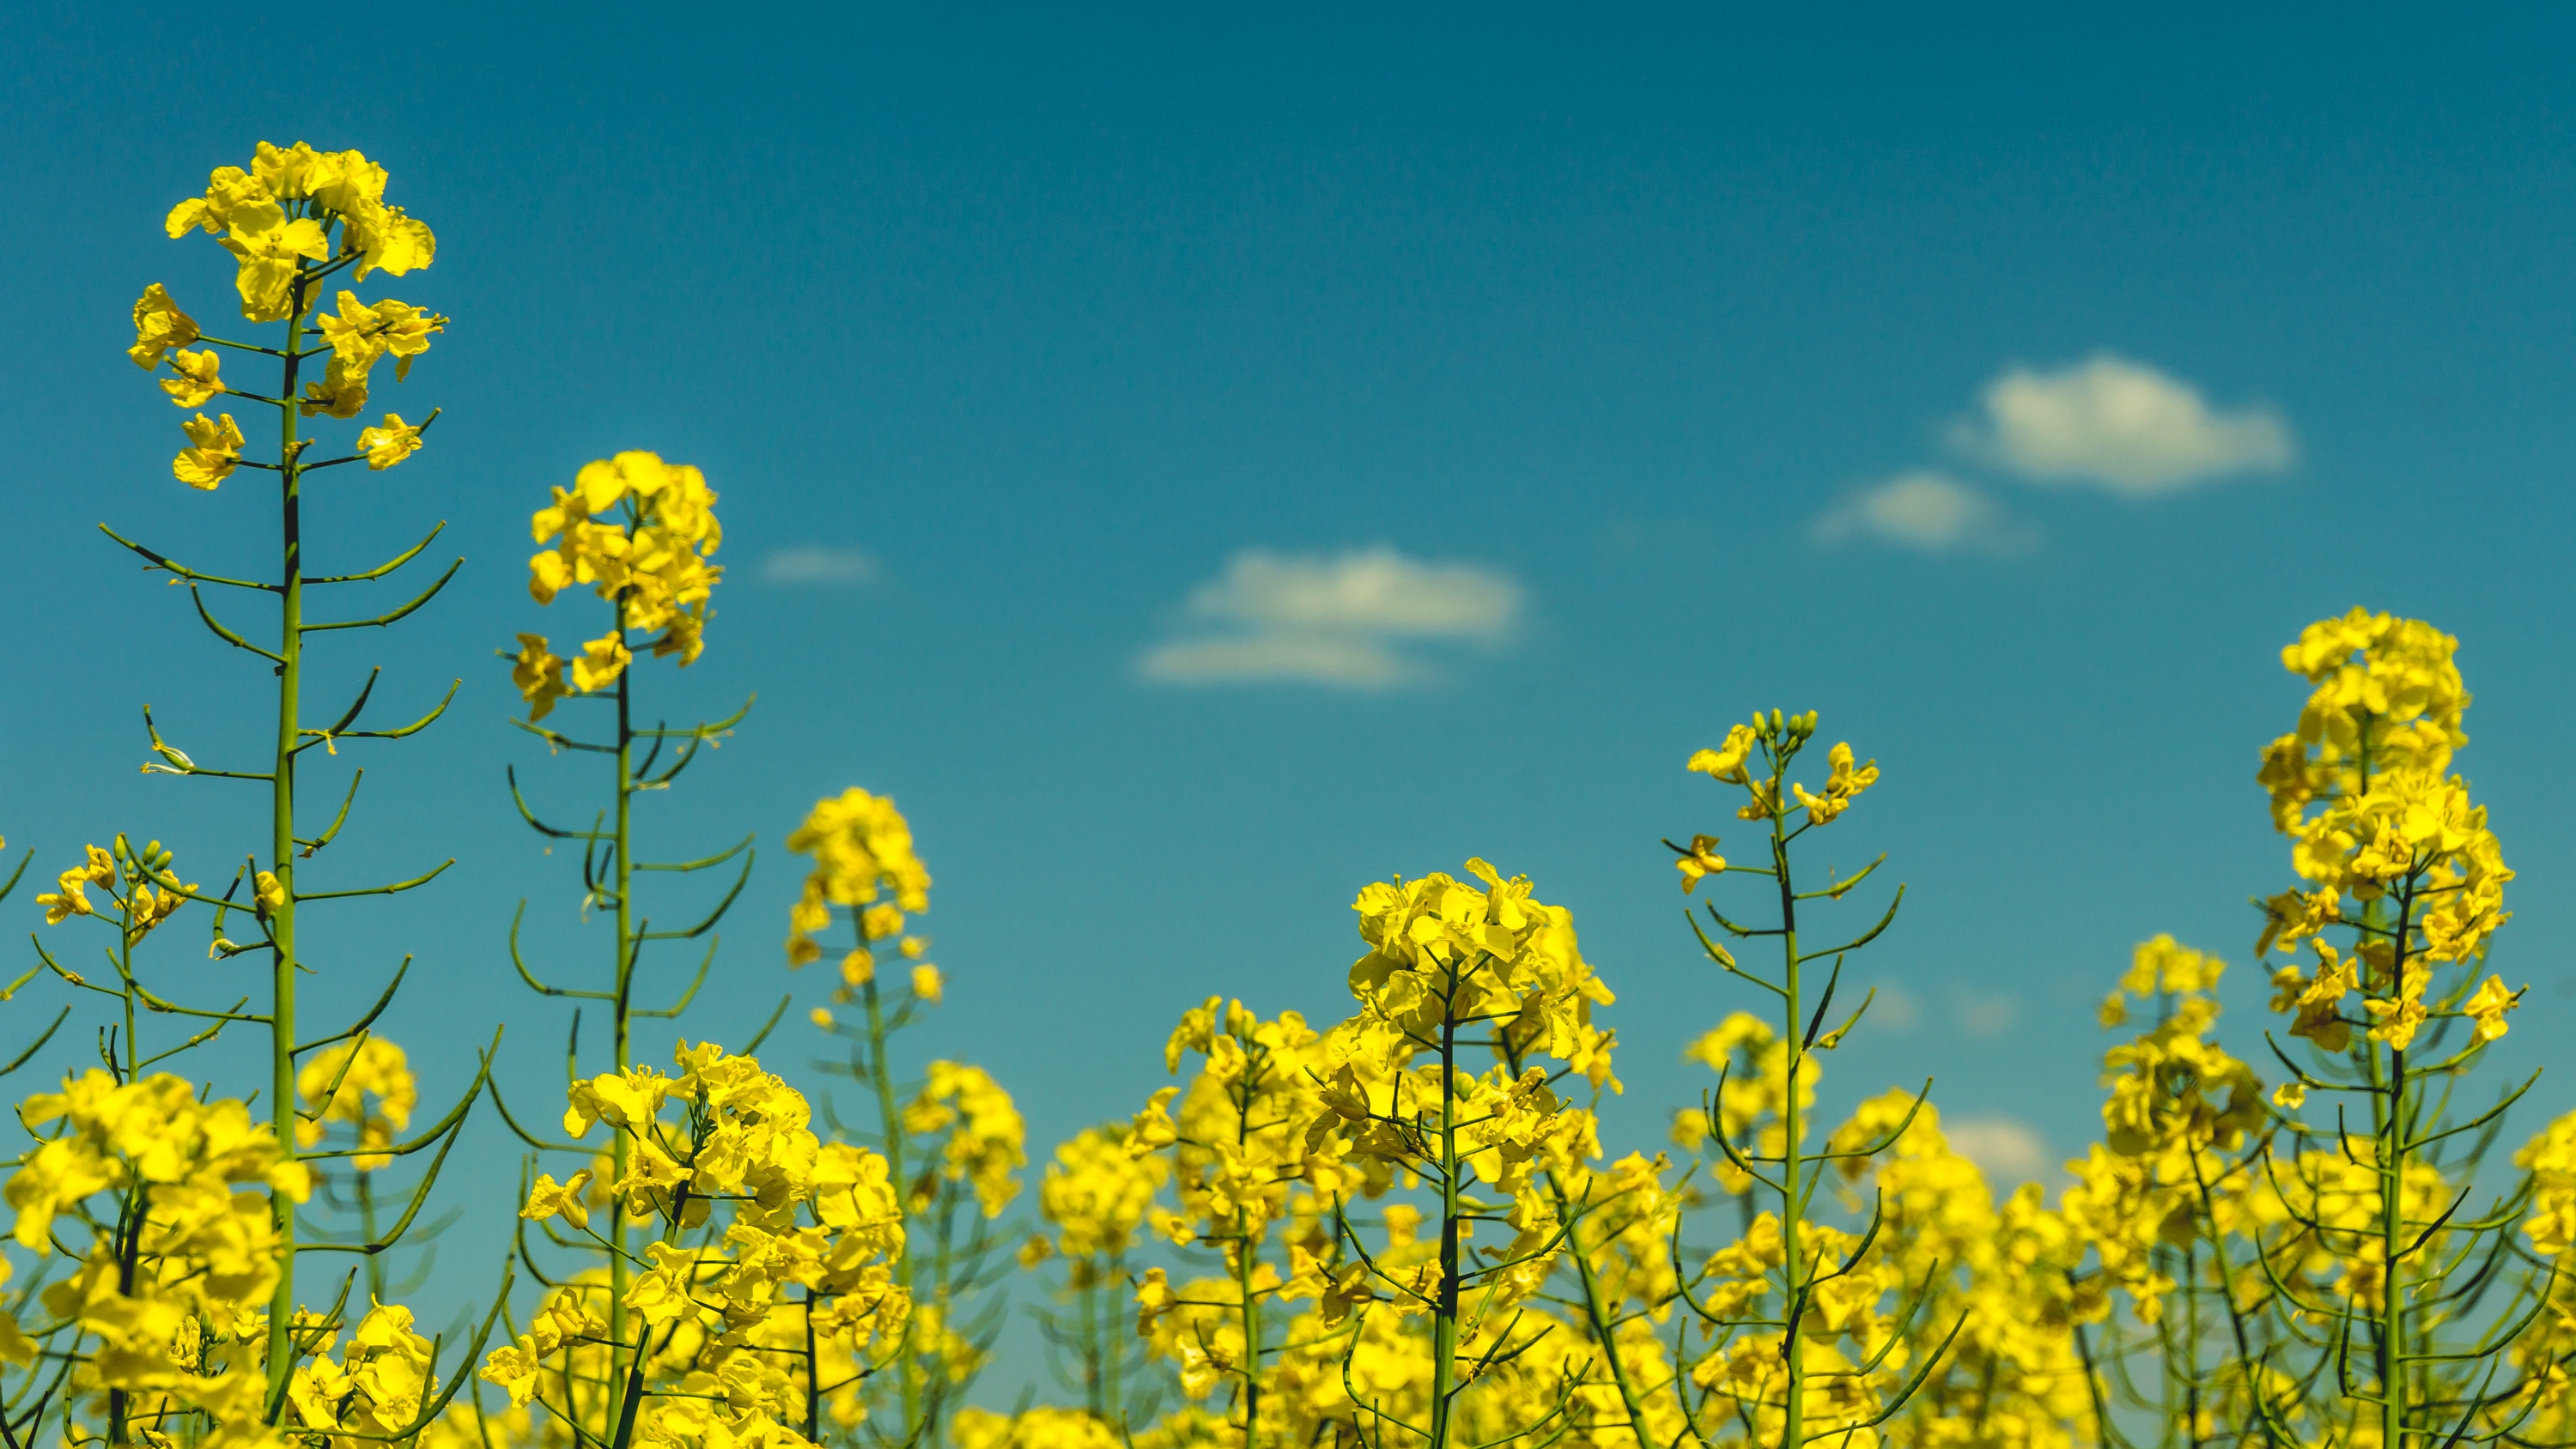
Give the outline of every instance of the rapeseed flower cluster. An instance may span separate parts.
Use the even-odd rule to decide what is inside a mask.
[[[854,786],[841,795],[818,801],[804,822],[788,838],[788,849],[809,855],[815,863],[790,914],[791,930],[787,948],[791,967],[819,961],[824,951],[814,937],[829,926],[833,906],[850,908],[861,939],[841,964],[845,988],[873,980],[875,943],[896,939],[903,956],[917,959],[927,943],[904,935],[907,914],[926,912],[931,878],[915,853],[910,827],[892,801]]]
[[[277,1283],[279,1258],[267,1191],[302,1200],[310,1191],[310,1176],[238,1100],[201,1101],[191,1082],[166,1072],[128,1082],[94,1068],[26,1099],[19,1113],[38,1139],[0,1190],[15,1214],[12,1239],[32,1254],[67,1254],[77,1266],[42,1292],[43,1324],[31,1339],[14,1315],[0,1329],[0,1358],[26,1365],[40,1352],[73,1365],[68,1391],[92,1403],[112,1442],[128,1435],[173,1435],[193,1423],[209,1445],[263,1445],[276,1442],[265,1420],[266,1383],[260,1371],[264,1304]],[[327,1371],[319,1362],[299,1369],[299,1383]],[[335,1427],[344,1421],[327,1414],[307,1423]]]
[[[545,635],[522,633],[512,676],[536,721],[568,694],[590,694],[622,679],[633,658],[628,633],[660,631],[648,644],[654,656],[675,656],[683,668],[702,654],[709,599],[724,570],[706,561],[721,547],[722,531],[713,511],[717,496],[696,467],[668,464],[651,452],[629,451],[584,465],[570,490],[556,487],[552,503],[531,516],[533,540],[556,545],[530,557],[529,591],[539,605],[548,605],[565,589],[584,585],[613,605],[612,628],[568,661],[554,654]]]
[[[304,1105],[297,1129],[299,1145],[309,1148],[321,1142],[330,1123],[345,1123],[355,1130],[360,1150],[350,1164],[360,1172],[373,1172],[392,1161],[384,1151],[408,1126],[419,1099],[417,1084],[402,1047],[370,1034],[350,1043],[323,1049],[305,1064],[298,1076],[297,1088]]]
[[[643,728],[632,709],[635,651],[699,658],[723,539],[697,470],[630,450],[584,467],[533,519],[529,588],[539,604],[586,587],[610,607],[609,629],[563,654],[522,634],[512,672],[529,725],[548,745],[614,757],[614,797],[588,829],[552,825],[513,795],[549,841],[579,841],[584,911],[614,916],[612,967],[597,989],[544,982],[517,948],[519,970],[546,995],[590,1001],[609,1016],[606,1071],[575,1050],[561,1134],[548,1138],[489,1093],[530,1148],[570,1159],[522,1177],[516,1257],[545,1291],[511,1302],[507,1282],[464,1359],[420,1333],[377,1261],[419,1213],[457,1127],[487,1084],[407,1141],[421,1083],[375,1024],[298,1026],[300,901],[391,893],[429,879],[346,891],[298,885],[337,831],[298,817],[295,771],[353,739],[372,683],[328,729],[299,714],[306,631],[394,622],[307,622],[299,504],[316,469],[416,454],[434,414],[359,429],[345,456],[308,460],[307,419],[357,420],[388,358],[397,384],[448,320],[354,290],[376,272],[405,277],[436,254],[358,152],[261,145],[166,225],[217,237],[244,317],[283,329],[278,346],[210,337],[165,284],[132,307],[131,359],[184,420],[173,475],[201,491],[246,468],[278,473],[287,569],[273,582],[200,573],[130,543],[279,682],[278,754],[265,771],[204,768],[149,727],[157,773],[264,780],[272,788],[267,854],[213,889],[118,834],[34,895],[49,927],[105,928],[112,974],[90,979],[37,938],[40,967],[82,996],[113,998],[101,1066],[19,1106],[31,1141],[8,1168],[13,1256],[0,1269],[0,1444],[364,1449],[2432,1449],[2576,1437],[2576,1113],[2514,1154],[2510,1178],[2484,1163],[2524,1086],[2455,1110],[2524,996],[2486,965],[2513,878],[2482,804],[2453,769],[2469,700],[2453,639],[2426,623],[2360,610],[2314,623],[2282,654],[2309,693],[2295,725],[2261,754],[2295,886],[2263,901],[2257,956],[2298,957],[2272,974],[2274,1082],[2221,1044],[2221,961],[2165,935],[2137,947],[2101,1012],[2100,1139],[2042,1184],[1993,1182],[1929,1085],[1871,1092],[1844,1064],[1874,998],[1840,977],[1893,924],[1837,917],[1877,865],[1815,879],[1800,844],[1885,782],[1849,744],[1779,710],[1731,727],[1685,766],[1727,788],[1734,841],[1697,832],[1670,847],[1711,979],[1764,993],[1687,1049],[1715,1082],[1658,1155],[1604,1148],[1600,1107],[1621,1090],[1603,980],[1570,914],[1471,859],[1462,876],[1394,877],[1353,902],[1362,951],[1348,969],[1349,1014],[1314,1023],[1218,995],[1181,1014],[1164,1066],[1178,1078],[1129,1119],[1083,1130],[1051,1154],[1030,1232],[1020,1196],[1028,1127],[997,1073],[946,1056],[899,1062],[897,1037],[946,999],[916,930],[932,880],[893,801],[858,788],[819,801],[787,844],[811,860],[790,907],[789,965],[840,964],[812,1019],[874,1114],[848,1128],[742,1049],[675,1048],[674,1071],[636,1066],[638,1024],[678,1017],[699,986],[636,1005],[639,964],[652,942],[708,937],[732,893],[695,927],[651,929],[634,898],[634,872],[691,872],[754,859],[747,841],[688,863],[633,859],[631,814],[741,718]],[[1014,1267],[1053,1276],[1042,1320],[1075,1403],[1001,1412],[965,1402],[1000,1342],[1001,1290]],[[140,951],[187,905],[205,903],[216,960],[265,953],[271,995],[258,1008],[177,1002],[146,985]],[[270,1035],[269,1115],[161,1069],[230,1027]],[[276,648],[223,625],[206,590],[260,590],[282,604]],[[537,727],[562,699],[615,690],[615,737],[589,741]],[[376,1233],[377,1174],[439,1145],[399,1221]],[[294,1283],[299,1252],[355,1251],[337,1300],[311,1307]],[[298,1240],[298,1209],[353,1191],[366,1230]],[[276,410],[275,458],[260,457],[223,399]],[[225,376],[223,353],[275,360],[274,387]],[[197,1033],[175,1045],[141,1039],[175,1020]]]
[[[234,258],[242,316],[253,323],[314,321],[324,346],[307,351],[292,341],[284,353],[285,383],[275,396],[240,392],[239,396],[312,417],[355,418],[368,407],[370,373],[377,361],[392,355],[399,380],[448,319],[390,297],[368,305],[349,289],[336,292],[334,311],[316,313],[324,279],[345,269],[359,283],[377,270],[398,277],[432,264],[436,240],[427,225],[385,202],[387,170],[356,151],[318,152],[302,141],[287,149],[259,142],[250,170],[227,166],[213,171],[205,194],[176,204],[164,228],[173,240],[197,231],[212,235]],[[182,409],[200,408],[219,395],[239,392],[222,380],[218,347],[278,353],[208,337],[161,283],[153,283],[131,309],[137,338],[127,355],[147,372],[170,366],[160,388]],[[190,445],[173,460],[173,475],[193,487],[213,490],[244,463],[245,436],[231,414],[198,415],[182,424]],[[422,428],[388,412],[381,423],[361,431],[353,456],[379,471],[400,463],[420,447]],[[324,379],[295,390],[300,363],[327,354]]]
[[[656,1229],[621,1300],[633,1339],[611,1340],[607,1285],[594,1274],[554,1289],[523,1334],[489,1355],[478,1372],[522,1409],[534,1402],[586,1439],[704,1449],[805,1444],[818,1429],[833,1364],[864,1363],[884,1339],[902,1334],[912,1303],[890,1268],[904,1247],[903,1215],[883,1156],[817,1138],[806,1099],[754,1060],[704,1044],[676,1049],[674,1075],[645,1067],[576,1082],[569,1091],[564,1127],[577,1140],[602,1122],[634,1139],[626,1174],[592,1198],[593,1171],[536,1178],[520,1216],[605,1242],[593,1215]],[[801,1340],[802,1361],[779,1350]]]
[[[2267,748],[2259,778],[2271,795],[2275,826],[2293,839],[2293,866],[2310,885],[2271,897],[2260,950],[2294,950],[2305,942],[2317,958],[2311,971],[2286,966],[2275,974],[2276,1010],[2296,1016],[2289,1030],[2331,1052],[2343,1051],[2354,1029],[2397,1050],[2407,1049],[2432,1013],[2470,1016],[2481,1041],[2501,1036],[2518,995],[2492,975],[2474,991],[2427,1002],[2436,967],[2481,962],[2490,936],[2508,919],[2501,892],[2513,875],[2465,781],[2447,771],[2453,752],[2467,741],[2460,722],[2471,700],[2453,660],[2457,641],[2420,622],[2356,611],[2314,624],[2283,653],[2284,666],[2315,685],[2295,731]],[[2362,931],[2360,944],[2340,951],[2322,937],[2328,928],[2348,922]]]
[[[798,969],[823,956],[818,934],[832,927],[835,908],[846,913],[852,937],[829,1001],[861,1011],[847,1023],[828,1006],[812,1010],[813,1025],[848,1046],[847,1059],[824,1067],[865,1087],[876,1115],[873,1134],[901,1191],[897,1206],[908,1235],[892,1270],[912,1302],[908,1327],[870,1383],[853,1383],[845,1414],[853,1429],[895,1444],[938,1437],[986,1362],[993,1334],[986,1298],[1017,1259],[1004,1255],[996,1222],[1016,1198],[1026,1160],[1026,1127],[1008,1091],[990,1073],[968,1062],[930,1060],[907,1097],[895,1068],[894,1038],[945,999],[945,977],[926,957],[930,941],[907,931],[908,920],[928,909],[931,876],[916,854],[911,828],[892,801],[855,787],[819,801],[786,843],[814,862],[790,914],[787,964]],[[910,966],[900,997],[880,989],[877,952],[889,949]]]

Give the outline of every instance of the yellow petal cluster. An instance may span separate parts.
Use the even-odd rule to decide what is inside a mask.
[[[201,413],[181,426],[192,445],[174,457],[172,468],[174,478],[202,490],[214,489],[237,468],[245,439],[230,413],[212,422]]]
[[[1612,1034],[1592,1024],[1592,1008],[1615,999],[1580,954],[1569,910],[1535,901],[1527,877],[1504,878],[1482,859],[1472,859],[1466,867],[1483,889],[1443,874],[1371,884],[1354,901],[1362,938],[1373,948],[1350,968],[1349,983],[1368,1020],[1381,1024],[1394,1042],[1436,1041],[1441,1021],[1491,1018],[1514,1049],[1563,1062],[1595,1084],[1617,1087],[1610,1073]],[[1389,1061],[1409,1060],[1414,1049],[1390,1045]]]
[[[553,503],[533,515],[530,529],[536,542],[556,545],[530,558],[530,592],[540,605],[550,604],[563,589],[585,585],[617,606],[618,631],[606,640],[613,648],[577,688],[586,691],[604,686],[622,672],[627,658],[624,630],[660,631],[650,646],[657,656],[677,655],[685,667],[702,651],[709,596],[724,570],[707,562],[721,544],[722,532],[713,511],[717,496],[696,467],[668,464],[652,452],[630,451],[584,465],[571,489],[555,488]]]
[[[905,1247],[902,1206],[882,1155],[817,1139],[806,1099],[753,1060],[708,1044],[680,1045],[672,1075],[645,1068],[575,1082],[569,1094],[565,1128],[577,1137],[603,1121],[631,1135],[628,1175],[608,1185],[600,1206],[629,1222],[658,1225],[621,1302],[644,1348],[634,1442],[694,1449],[753,1444],[799,1449],[804,1384],[789,1371],[791,1346],[811,1344],[845,1389],[872,1342],[903,1334],[913,1314],[909,1293],[890,1271]],[[478,1374],[524,1409],[553,1383],[605,1373],[610,1304],[604,1277],[589,1272],[555,1289],[516,1340],[489,1353]],[[522,1214],[591,1228],[590,1174],[581,1171],[564,1183],[538,1178]],[[597,1421],[597,1403],[565,1403],[546,1399],[555,1414]]]
[[[788,849],[811,857],[814,864],[790,913],[789,963],[800,967],[820,958],[823,950],[814,937],[829,926],[834,905],[858,911],[864,936],[872,942],[900,933],[904,914],[927,911],[931,877],[916,855],[909,824],[890,798],[876,796],[854,785],[839,796],[819,799],[804,821],[787,839]],[[890,897],[891,913],[876,908],[881,896]]]
[[[922,1090],[902,1112],[903,1131],[916,1140],[941,1136],[936,1175],[971,1185],[985,1218],[998,1218],[1020,1191],[1015,1172],[1026,1164],[1024,1123],[1008,1093],[982,1068],[948,1061],[930,1062]],[[927,1180],[913,1189],[913,1202],[926,1206],[936,1190]]]
[[[133,307],[133,321],[138,338],[127,354],[140,367],[148,371],[156,369],[166,353],[198,341],[201,335],[196,322],[177,306],[161,283],[152,283]]]
[[[379,1036],[368,1035],[355,1042],[326,1048],[310,1057],[297,1075],[297,1090],[305,1108],[296,1127],[300,1147],[310,1147],[320,1143],[333,1123],[355,1127],[359,1148],[386,1148],[408,1126],[418,1102],[417,1084],[403,1049]],[[392,1161],[383,1152],[367,1152],[352,1158],[353,1167],[370,1172]]]
[[[250,170],[225,166],[212,172],[205,194],[176,204],[164,225],[172,239],[197,229],[213,235],[238,259],[237,284],[246,318],[272,322],[286,317],[298,258],[320,262],[335,255],[356,257],[354,279],[362,281],[376,269],[399,276],[432,263],[436,240],[426,225],[383,201],[389,174],[358,151],[318,152],[302,141],[286,148],[260,141]],[[336,250],[330,235],[337,228]]]
[[[310,1192],[310,1176],[237,1099],[201,1100],[194,1084],[167,1073],[122,1083],[110,1072],[96,1069],[64,1080],[61,1091],[30,1096],[19,1111],[38,1138],[0,1191],[16,1214],[12,1232],[20,1247],[41,1255],[65,1248],[78,1260],[41,1292],[42,1309],[51,1322],[77,1324],[83,1349],[72,1384],[78,1393],[123,1394],[133,1423],[167,1419],[195,1410],[216,1428],[205,1442],[246,1446],[262,1442],[263,1381],[253,1354],[263,1333],[258,1312],[277,1283],[279,1249],[268,1193],[301,1202]],[[0,1357],[25,1341],[12,1322],[0,1335]],[[92,1231],[86,1252],[67,1244],[85,1223]]]
[[[47,925],[58,925],[74,916],[106,917],[119,928],[129,949],[183,907],[198,887],[192,883],[183,886],[174,869],[173,854],[155,839],[138,851],[120,834],[109,848],[87,845],[82,862],[58,874],[56,891],[37,894],[35,904],[44,907]],[[95,902],[87,895],[90,887],[103,887],[103,899]]]
[[[176,406],[183,408],[198,408],[216,395],[228,391],[219,376],[219,358],[212,349],[198,351],[175,350],[170,357],[175,376],[161,381],[160,385]]]
[[[1072,1262],[1117,1258],[1132,1246],[1158,1193],[1170,1176],[1169,1160],[1157,1154],[1130,1152],[1128,1144],[1133,1131],[1123,1122],[1084,1130],[1055,1149],[1054,1160],[1046,1165],[1039,1189],[1040,1215],[1056,1230],[1050,1251]]]
[[[1748,797],[1737,813],[1745,821],[1784,821],[1790,798],[1806,811],[1805,829],[1830,824],[1881,777],[1876,762],[1858,763],[1849,743],[1837,743],[1828,750],[1828,777],[1821,791],[1810,791],[1802,784],[1785,778],[1788,765],[1814,735],[1818,719],[1814,712],[1793,716],[1774,710],[1731,728],[1720,747],[1696,751],[1684,768],[1742,788]],[[1680,862],[1686,892],[1705,876],[1725,870],[1725,861],[1706,852],[1717,843],[1712,837],[1698,836]]]
[[[2536,1253],[2562,1258],[2576,1243],[2576,1111],[2555,1120],[2515,1154],[2514,1165],[2531,1176],[2533,1191],[2529,1214],[2522,1227]]]

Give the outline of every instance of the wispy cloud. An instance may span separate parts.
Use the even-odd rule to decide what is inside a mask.
[[[1940,472],[1920,470],[1903,473],[1848,495],[1811,524],[1811,536],[1818,544],[1831,545],[1870,540],[1929,553],[2019,554],[2037,546],[2038,528],[2016,517],[1982,491]]]
[[[2006,1192],[2028,1181],[2056,1182],[2061,1176],[2061,1166],[2038,1131],[2025,1122],[2005,1115],[1987,1114],[1945,1121],[1941,1127],[1953,1150],[1976,1165],[1994,1187]]]
[[[2153,368],[2105,353],[2053,372],[2013,366],[1987,385],[1981,397],[1983,417],[1954,424],[1951,440],[1968,455],[2040,482],[2092,484],[2129,497],[2156,496],[2229,474],[2280,471],[2295,458],[2296,444],[2290,425],[2275,408],[2258,403],[2230,409],[2213,408],[2198,389]]]
[[[1922,1015],[1920,1004],[1913,994],[1900,985],[1887,983],[1876,985],[1865,1020],[1868,1027],[1874,1027],[1900,1034],[1910,1032],[1920,1024]]]
[[[2007,1034],[2021,1019],[2024,1004],[2018,996],[2008,994],[1962,996],[1954,1002],[1954,1018],[1962,1033],[1973,1038],[1990,1039]]]
[[[873,556],[857,548],[807,545],[773,550],[763,557],[758,568],[758,579],[765,584],[788,586],[855,586],[875,581],[880,567]]]
[[[1136,666],[1147,679],[1184,684],[1298,682],[1358,689],[1385,689],[1425,681],[1435,673],[1419,652],[1401,646],[1422,643],[1499,644],[1507,638],[1522,609],[1523,590],[1511,577],[1482,565],[1418,561],[1383,547],[1331,555],[1287,555],[1256,549],[1236,554],[1219,577],[1193,588],[1184,606],[1189,624],[1175,637],[1143,653]]]

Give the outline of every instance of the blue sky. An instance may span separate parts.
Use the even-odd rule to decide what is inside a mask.
[[[2137,940],[2167,930],[2230,959],[2234,1043],[2257,1052],[2252,896],[2287,878],[2252,770],[2302,697],[2276,653],[2309,619],[2364,603],[2452,630],[2477,701],[2463,757],[2520,874],[2497,968],[2537,987],[2503,1055],[2528,1069],[2576,1022],[2564,763],[2572,361],[2570,24],[2539,8],[2458,13],[1804,9],[1794,12],[1126,8],[735,12],[454,7],[362,14],[289,47],[206,11],[93,8],[0,16],[0,105],[23,222],[0,233],[16,627],[0,640],[0,830],[49,872],[113,829],[169,838],[210,877],[262,837],[254,800],[138,772],[142,702],[202,761],[251,740],[263,683],[92,530],[102,520],[191,559],[265,561],[249,479],[202,497],[169,480],[178,418],[122,356],[130,300],[150,280],[218,317],[229,270],[208,240],[165,241],[160,216],[259,139],[365,149],[440,238],[439,262],[390,290],[455,319],[389,406],[446,409],[426,451],[394,473],[335,478],[314,509],[325,558],[367,564],[444,518],[458,583],[398,633],[335,642],[316,699],[387,663],[389,712],[465,680],[455,712],[416,744],[377,752],[337,868],[350,884],[460,858],[436,887],[319,929],[314,1009],[361,1001],[402,951],[420,954],[403,1034],[438,1093],[462,1087],[469,1046],[506,1021],[503,1076],[531,1101],[550,1092],[568,1018],[515,984],[502,945],[518,897],[549,969],[599,970],[606,948],[576,923],[570,870],[515,825],[503,764],[571,809],[583,776],[515,735],[500,647],[516,630],[578,627],[524,595],[525,516],[586,459],[636,447],[700,465],[723,495],[728,575],[702,663],[649,678],[675,716],[759,705],[724,751],[649,813],[655,851],[760,837],[762,854],[691,1034],[738,1041],[789,986],[777,948],[797,874],[778,843],[815,797],[859,783],[903,804],[938,882],[930,922],[952,994],[917,1049],[990,1064],[1027,1105],[1037,1148],[1152,1091],[1169,1021],[1209,992],[1337,1018],[1358,886],[1487,857],[1573,909],[1625,1045],[1616,1136],[1644,1147],[1706,1081],[1680,1047],[1745,999],[1696,957],[1660,836],[1731,826],[1731,806],[1680,762],[1756,707],[1812,708],[1886,775],[1820,852],[1848,866],[1887,850],[1908,908],[1866,970],[1906,1004],[1833,1064],[1837,1100],[1919,1077],[2004,1160],[2070,1156],[2097,1130],[2093,1007]],[[178,941],[164,967],[216,993],[229,979]],[[478,1126],[474,1169],[498,1193],[510,1148]],[[499,1240],[469,1227],[455,1250],[478,1276]],[[49,986],[0,1021],[49,1016]]]

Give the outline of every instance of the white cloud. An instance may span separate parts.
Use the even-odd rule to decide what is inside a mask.
[[[1874,1027],[1901,1034],[1913,1031],[1921,1022],[1921,1008],[1915,997],[1898,984],[1883,984],[1875,987],[1861,1030],[1865,1031]]]
[[[878,577],[879,567],[873,556],[857,548],[819,546],[800,546],[770,551],[760,562],[758,577],[763,583],[792,586],[845,586],[869,583]]]
[[[1271,633],[1229,638],[1208,638],[1167,642],[1143,655],[1139,667],[1150,678],[1176,682],[1257,681],[1303,681],[1359,688],[1382,688],[1405,682],[1410,666],[1385,645],[1366,636]]]
[[[1965,996],[1954,1002],[1954,1015],[1959,1028],[1966,1035],[1976,1038],[1994,1038],[2009,1032],[2021,1019],[2023,1004],[2019,997],[2008,994],[1989,996]]]
[[[1980,1115],[1944,1122],[1941,1127],[1953,1150],[1976,1165],[1996,1190],[2004,1193],[2027,1181],[2053,1181],[2060,1176],[2059,1165],[2043,1137],[2028,1124],[2006,1115]]]
[[[1236,554],[1220,577],[1193,588],[1185,604],[1197,627],[1144,653],[1137,666],[1148,679],[1185,683],[1287,681],[1376,690],[1421,681],[1432,673],[1427,664],[1395,647],[1408,641],[1498,644],[1507,638],[1522,606],[1522,589],[1507,575],[1473,564],[1422,562],[1383,547],[1333,555],[1286,555],[1255,549]]]
[[[2052,373],[2014,366],[1986,386],[1982,396],[1983,421],[1962,421],[1953,428],[1953,441],[1970,454],[2039,481],[2091,483],[2134,498],[2172,492],[2223,474],[2282,470],[2294,459],[2296,442],[2285,418],[2266,404],[2214,411],[2199,390],[2160,371],[2105,353]]]
[[[1984,493],[1942,473],[1921,470],[1903,473],[1850,495],[1815,520],[1810,535],[1819,544],[1831,545],[1867,539],[1931,553],[1968,552],[1999,554],[2026,552],[2038,542],[2037,528],[2018,519]]]

